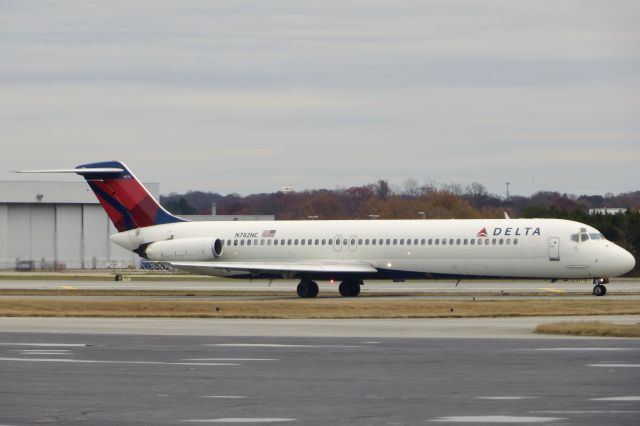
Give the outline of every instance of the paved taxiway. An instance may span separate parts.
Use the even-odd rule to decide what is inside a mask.
[[[63,425],[115,425],[263,424],[342,425],[390,424],[394,425],[500,423],[575,425],[636,425],[640,423],[640,340],[611,339],[419,339],[395,338],[163,336],[75,334],[2,333],[0,348],[0,425],[58,424]]]
[[[219,280],[191,281],[187,279],[178,281],[172,280],[164,280],[160,279],[150,281],[120,281],[69,279],[30,279],[26,280],[0,279],[0,289],[50,289],[107,290],[183,290],[194,291],[199,290],[250,291],[289,291],[294,293],[298,282],[294,280],[279,280],[271,282],[264,280],[249,281],[241,280]],[[592,282],[560,281],[555,283],[539,280],[533,281],[493,280],[462,281],[458,284],[453,280],[395,282],[369,280],[362,288],[362,293],[391,292],[421,293],[458,292],[462,293],[477,292],[490,292],[565,293],[590,294],[593,287]],[[619,279],[607,284],[609,294],[617,292],[630,293],[640,293],[640,279]],[[338,283],[318,282],[321,293],[338,293]]]

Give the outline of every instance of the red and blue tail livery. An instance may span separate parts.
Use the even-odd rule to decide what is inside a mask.
[[[117,161],[108,161],[81,165],[74,169],[76,173],[84,177],[114,225],[119,232],[161,224],[184,222],[184,219],[174,216],[168,212],[159,204],[142,184],[137,180],[124,163]]]

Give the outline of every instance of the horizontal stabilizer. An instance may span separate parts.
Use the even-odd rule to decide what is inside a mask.
[[[124,169],[118,168],[78,168],[74,169],[62,169],[40,170],[19,170],[14,173],[75,173],[80,175],[95,174],[113,174],[115,175],[124,172]]]

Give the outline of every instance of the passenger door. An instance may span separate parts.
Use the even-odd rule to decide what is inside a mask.
[[[548,243],[549,261],[559,261],[560,259],[560,250],[559,248],[560,238],[554,237],[550,238],[549,237]]]

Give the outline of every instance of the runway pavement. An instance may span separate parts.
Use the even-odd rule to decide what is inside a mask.
[[[309,425],[400,425],[473,424],[640,425],[640,341],[616,339],[432,339],[340,337],[261,337],[102,335],[93,333],[66,334],[0,333],[0,424],[17,426],[39,424],[84,425],[290,424]]]
[[[44,289],[115,290],[183,290],[194,291],[198,290],[277,291],[289,291],[294,293],[298,282],[293,280],[279,280],[271,282],[264,280],[249,281],[243,280],[223,280],[191,281],[187,279],[178,281],[159,279],[151,281],[123,281],[68,279],[30,279],[26,280],[12,279],[0,279],[0,289]],[[362,294],[382,292],[413,293],[465,292],[502,292],[565,293],[590,294],[593,287],[592,282],[559,281],[555,283],[541,280],[529,281],[499,280],[488,280],[462,281],[458,283],[454,280],[395,282],[370,280],[362,288]],[[640,279],[619,279],[607,284],[608,294],[619,292],[640,294]],[[321,293],[338,293],[338,283],[318,282]]]

